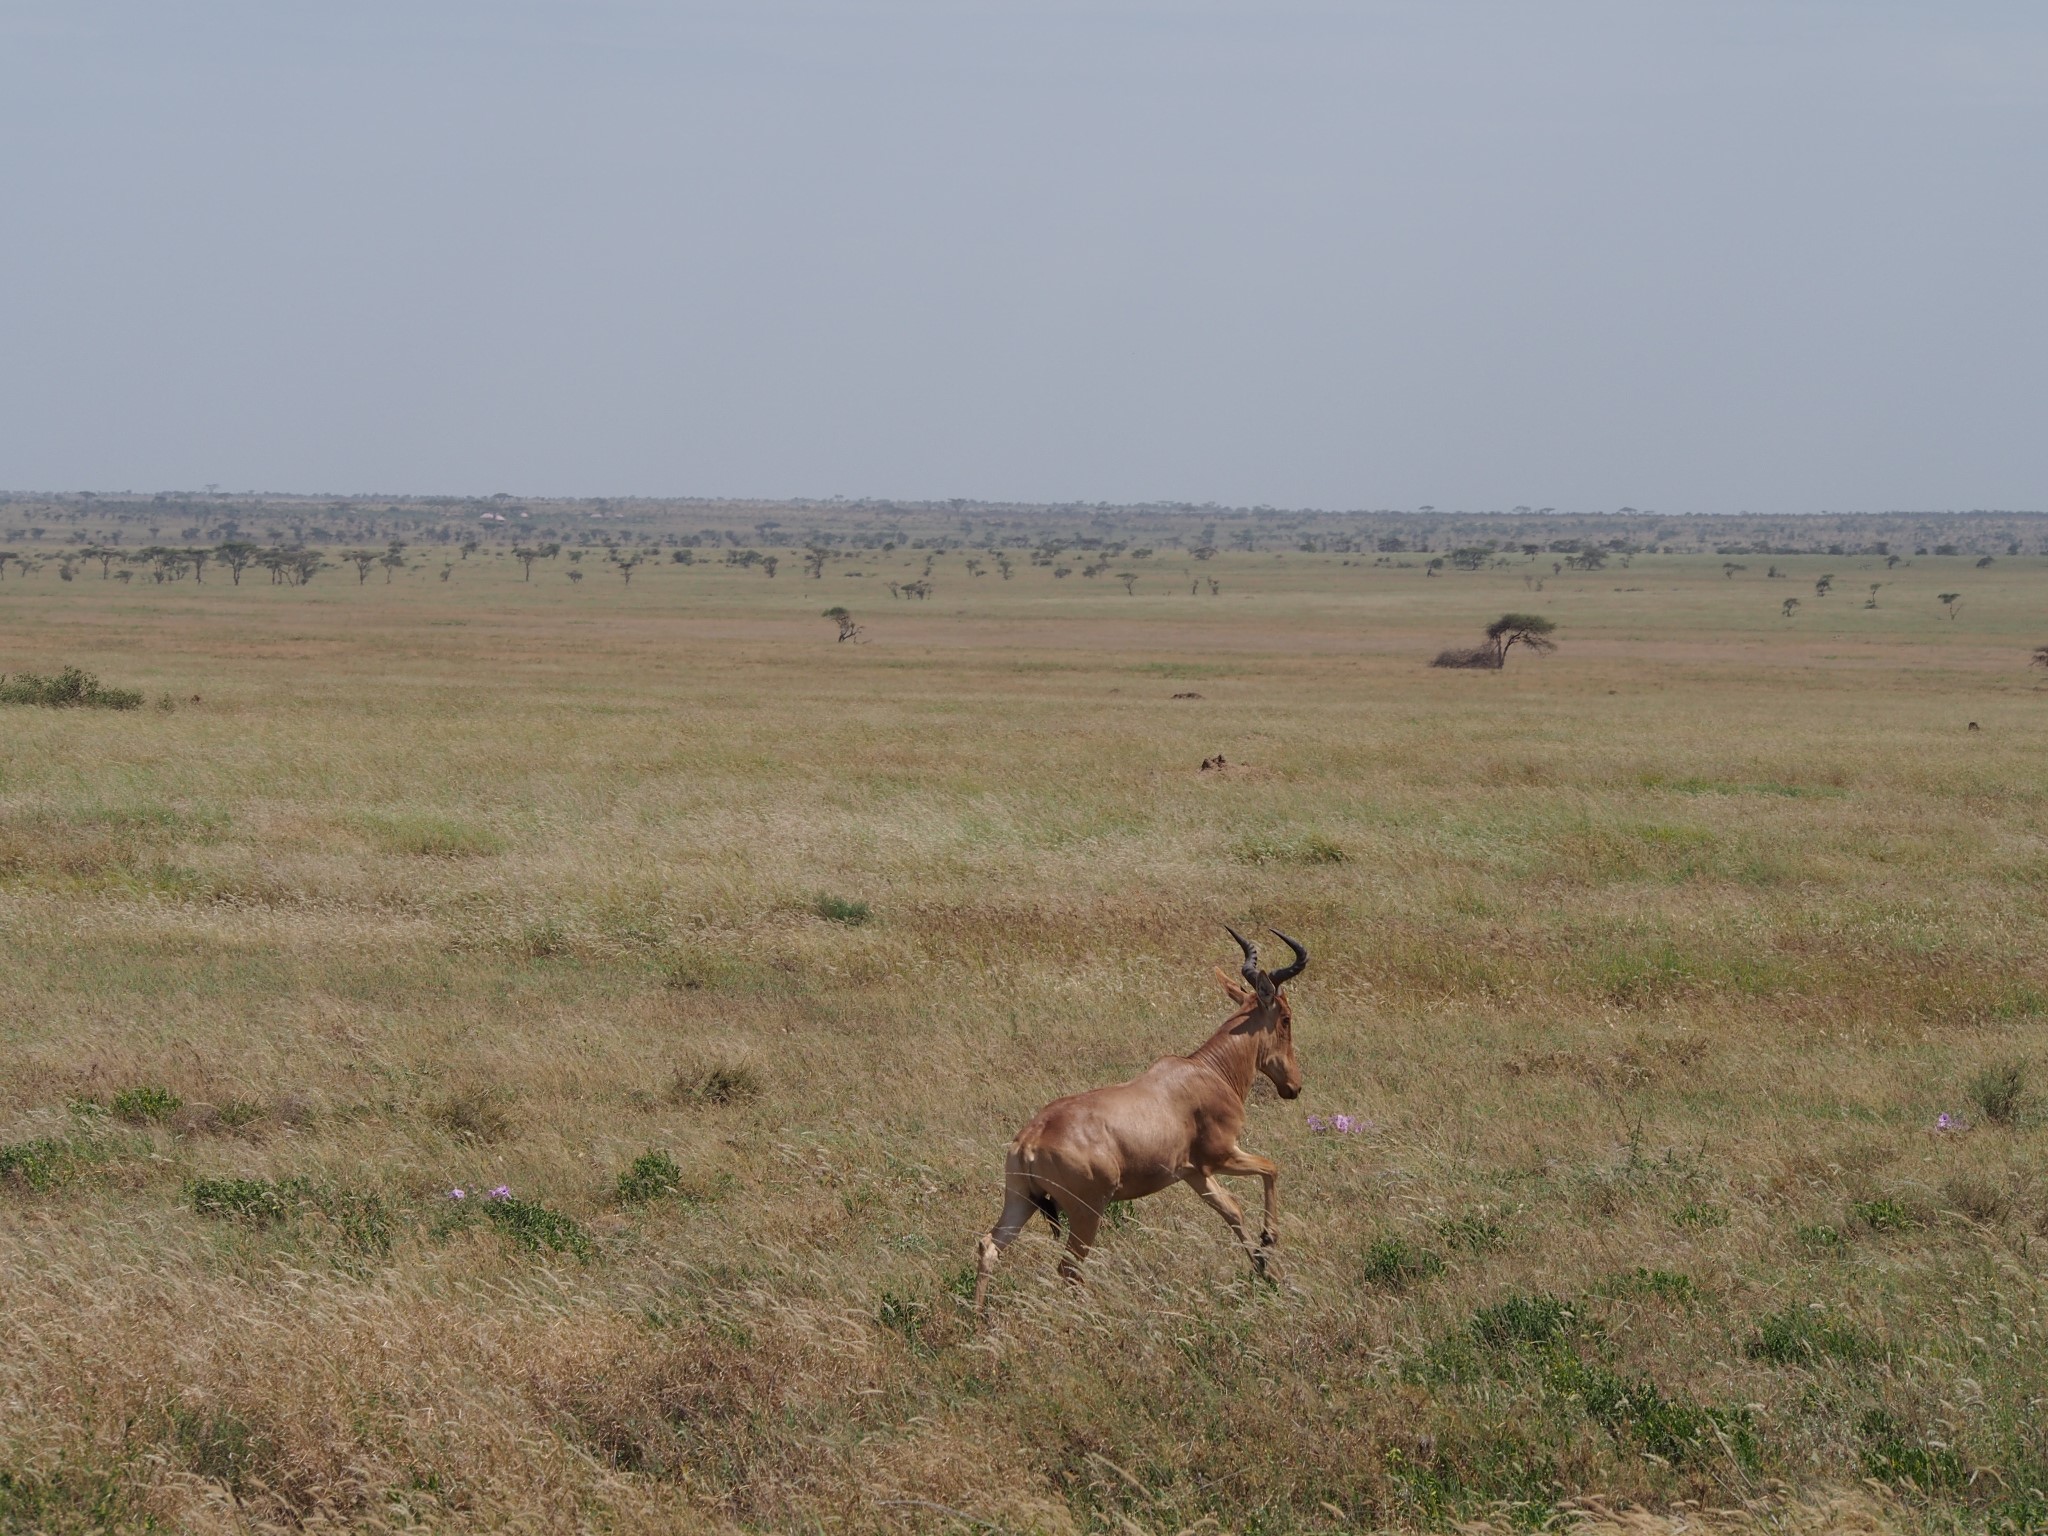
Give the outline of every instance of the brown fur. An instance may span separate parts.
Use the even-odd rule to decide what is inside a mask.
[[[997,1224],[980,1239],[975,1307],[981,1310],[995,1263],[1036,1212],[1067,1223],[1067,1253],[1059,1263],[1062,1276],[1075,1283],[1110,1201],[1137,1199],[1184,1182],[1225,1219],[1251,1259],[1255,1273],[1264,1275],[1276,1240],[1278,1164],[1240,1149],[1246,1101],[1253,1078],[1263,1072],[1284,1099],[1300,1093],[1301,1075],[1293,1047],[1291,1008],[1283,991],[1249,962],[1246,985],[1219,968],[1216,974],[1238,1010],[1189,1055],[1163,1057],[1130,1081],[1058,1099],[1041,1109],[1013,1140],[1005,1166],[1005,1206]],[[1264,1220],[1256,1245],[1247,1234],[1242,1207],[1216,1179],[1225,1174],[1258,1175],[1264,1182]]]

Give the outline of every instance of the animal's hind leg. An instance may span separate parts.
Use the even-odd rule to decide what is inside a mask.
[[[1222,1216],[1247,1254],[1257,1275],[1263,1277],[1266,1272],[1266,1253],[1263,1244],[1255,1245],[1250,1238],[1241,1205],[1227,1190],[1210,1175],[1195,1170],[1185,1176],[1185,1180],[1203,1201]]]
[[[1006,1195],[1005,1205],[998,1223],[979,1239],[977,1277],[974,1298],[974,1307],[977,1314],[982,1312],[990,1279],[1002,1251],[1015,1240],[1036,1210],[1034,1202],[1022,1190],[1013,1190]]]
[[[1067,1220],[1068,1252],[1059,1262],[1060,1277],[1077,1285],[1081,1279],[1081,1266],[1092,1249],[1101,1217],[1101,1206],[1077,1199],[1062,1204],[1061,1209]]]

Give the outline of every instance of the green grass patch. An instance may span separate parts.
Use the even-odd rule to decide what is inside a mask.
[[[1374,1241],[1366,1251],[1360,1272],[1368,1283],[1385,1289],[1399,1290],[1442,1273],[1445,1266],[1442,1257],[1433,1251],[1410,1243],[1398,1237],[1385,1237]]]
[[[1890,1197],[1851,1201],[1848,1210],[1851,1225],[1876,1233],[1889,1233],[1907,1230],[1920,1224],[1918,1216],[1903,1203]]]
[[[277,1180],[259,1178],[207,1177],[192,1180],[185,1189],[189,1205],[198,1214],[260,1226],[277,1224],[293,1216],[312,1194],[309,1181],[295,1177]]]
[[[812,906],[813,913],[823,920],[848,926],[862,926],[870,921],[873,914],[869,903],[863,900],[847,899],[821,893],[815,897]]]
[[[1578,1327],[1580,1315],[1570,1302],[1555,1296],[1538,1294],[1513,1296],[1475,1311],[1469,1325],[1473,1336],[1479,1343],[1492,1347],[1547,1344],[1563,1338]]]
[[[1649,1297],[1684,1306],[1691,1306],[1699,1300],[1699,1287],[1691,1277],[1681,1273],[1639,1266],[1609,1277],[1596,1288],[1596,1294],[1611,1297]]]
[[[1828,1358],[1857,1364],[1881,1357],[1884,1351],[1878,1343],[1847,1322],[1839,1320],[1824,1309],[1790,1303],[1780,1311],[1765,1317],[1744,1345],[1747,1358],[1775,1365],[1813,1366]]]
[[[1962,1457],[1953,1448],[1912,1433],[1884,1409],[1871,1409],[1860,1417],[1857,1428],[1862,1441],[1859,1458],[1866,1474],[1880,1482],[1930,1495],[1962,1489],[1968,1483],[1968,1472]]]
[[[12,1184],[36,1193],[47,1193],[76,1177],[87,1168],[108,1159],[108,1149],[91,1137],[49,1138],[28,1139],[0,1146],[0,1187]]]
[[[503,853],[508,845],[500,835],[486,828],[448,816],[428,813],[367,816],[360,822],[381,850],[391,854],[426,858],[459,859],[492,857]]]
[[[1230,854],[1236,862],[1249,865],[1282,864],[1308,865],[1334,865],[1346,862],[1347,856],[1343,847],[1319,831],[1245,833],[1231,845]]]
[[[114,1116],[132,1123],[152,1123],[167,1119],[184,1105],[181,1097],[160,1086],[146,1085],[123,1089],[113,1096],[111,1107]]]
[[[530,1252],[570,1254],[587,1263],[595,1254],[594,1244],[574,1219],[539,1202],[509,1197],[471,1201],[466,1208],[480,1212],[483,1218],[518,1247]]]

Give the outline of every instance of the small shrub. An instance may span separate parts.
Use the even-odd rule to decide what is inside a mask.
[[[1780,1312],[1765,1317],[1744,1347],[1748,1358],[1776,1365],[1814,1365],[1829,1357],[1852,1363],[1875,1358],[1883,1352],[1878,1345],[1850,1324],[1836,1320],[1823,1311],[1790,1304]]]
[[[117,1117],[132,1123],[157,1122],[165,1119],[182,1107],[183,1101],[179,1096],[159,1086],[138,1086],[119,1091],[113,1097],[112,1110]]]
[[[38,1193],[48,1192],[58,1184],[69,1170],[72,1159],[67,1143],[49,1138],[38,1138],[0,1146],[0,1180],[17,1182]]]
[[[759,1097],[763,1085],[759,1074],[753,1067],[743,1062],[725,1061],[702,1067],[680,1068],[671,1085],[669,1096],[672,1102],[683,1104],[726,1106],[749,1102]]]
[[[1866,1473],[1872,1478],[1896,1486],[1909,1486],[1927,1494],[1962,1489],[1968,1478],[1962,1459],[1952,1448],[1915,1439],[1883,1409],[1872,1409],[1860,1418],[1857,1429],[1865,1441],[1860,1458]]]
[[[291,1216],[311,1193],[307,1181],[295,1177],[279,1181],[256,1178],[198,1178],[187,1185],[187,1196],[194,1213],[241,1221],[260,1226],[273,1224]]]
[[[1367,1249],[1363,1265],[1363,1276],[1368,1283],[1396,1290],[1403,1289],[1410,1284],[1440,1274],[1444,1268],[1444,1260],[1435,1252],[1412,1245],[1397,1237],[1377,1239]]]
[[[2019,1119],[2027,1098],[2025,1067],[2019,1062],[2007,1062],[1986,1067],[1969,1083],[1968,1094],[1988,1122],[2010,1126]]]
[[[95,676],[75,667],[67,667],[49,678],[26,672],[8,677],[0,673],[0,702],[60,708],[75,707],[133,710],[141,707],[145,697],[140,691],[104,687]]]
[[[1491,670],[1500,669],[1504,664],[1503,658],[1497,655],[1491,646],[1482,646],[1474,648],[1451,648],[1440,651],[1432,661],[1431,666],[1437,668]]]
[[[669,1153],[659,1150],[650,1150],[637,1158],[618,1178],[616,1185],[616,1197],[621,1203],[640,1204],[675,1193],[680,1187],[682,1176],[680,1167]]]
[[[866,924],[872,916],[870,905],[865,901],[844,899],[820,893],[814,900],[813,910],[816,915],[824,920],[848,926],[860,926]]]
[[[533,1252],[569,1253],[586,1262],[594,1255],[594,1247],[587,1235],[573,1219],[538,1202],[509,1197],[479,1201],[471,1208],[480,1209],[487,1220],[520,1247]]]

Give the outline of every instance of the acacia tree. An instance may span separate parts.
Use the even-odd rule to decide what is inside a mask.
[[[1556,648],[1555,642],[1548,638],[1555,629],[1554,622],[1540,615],[1507,613],[1487,626],[1485,643],[1468,650],[1448,649],[1439,653],[1431,664],[1436,667],[1491,670],[1503,669],[1509,651],[1518,644],[1535,653],[1548,653]]]
[[[1938,594],[1938,601],[1946,607],[1951,621],[1955,619],[1963,594],[1951,592]]]
[[[366,582],[369,570],[377,563],[380,557],[379,552],[365,549],[344,550],[341,558],[354,564],[358,571],[359,585]]]
[[[625,585],[630,586],[631,573],[642,561],[642,556],[637,553],[616,558],[615,564],[624,581]]]
[[[229,570],[233,584],[239,585],[241,574],[256,558],[258,550],[254,543],[246,541],[229,541],[218,545],[214,552],[217,559]]]
[[[835,622],[837,629],[837,641],[842,643],[850,640],[858,642],[862,633],[861,627],[846,608],[837,605],[824,611],[822,616]]]

